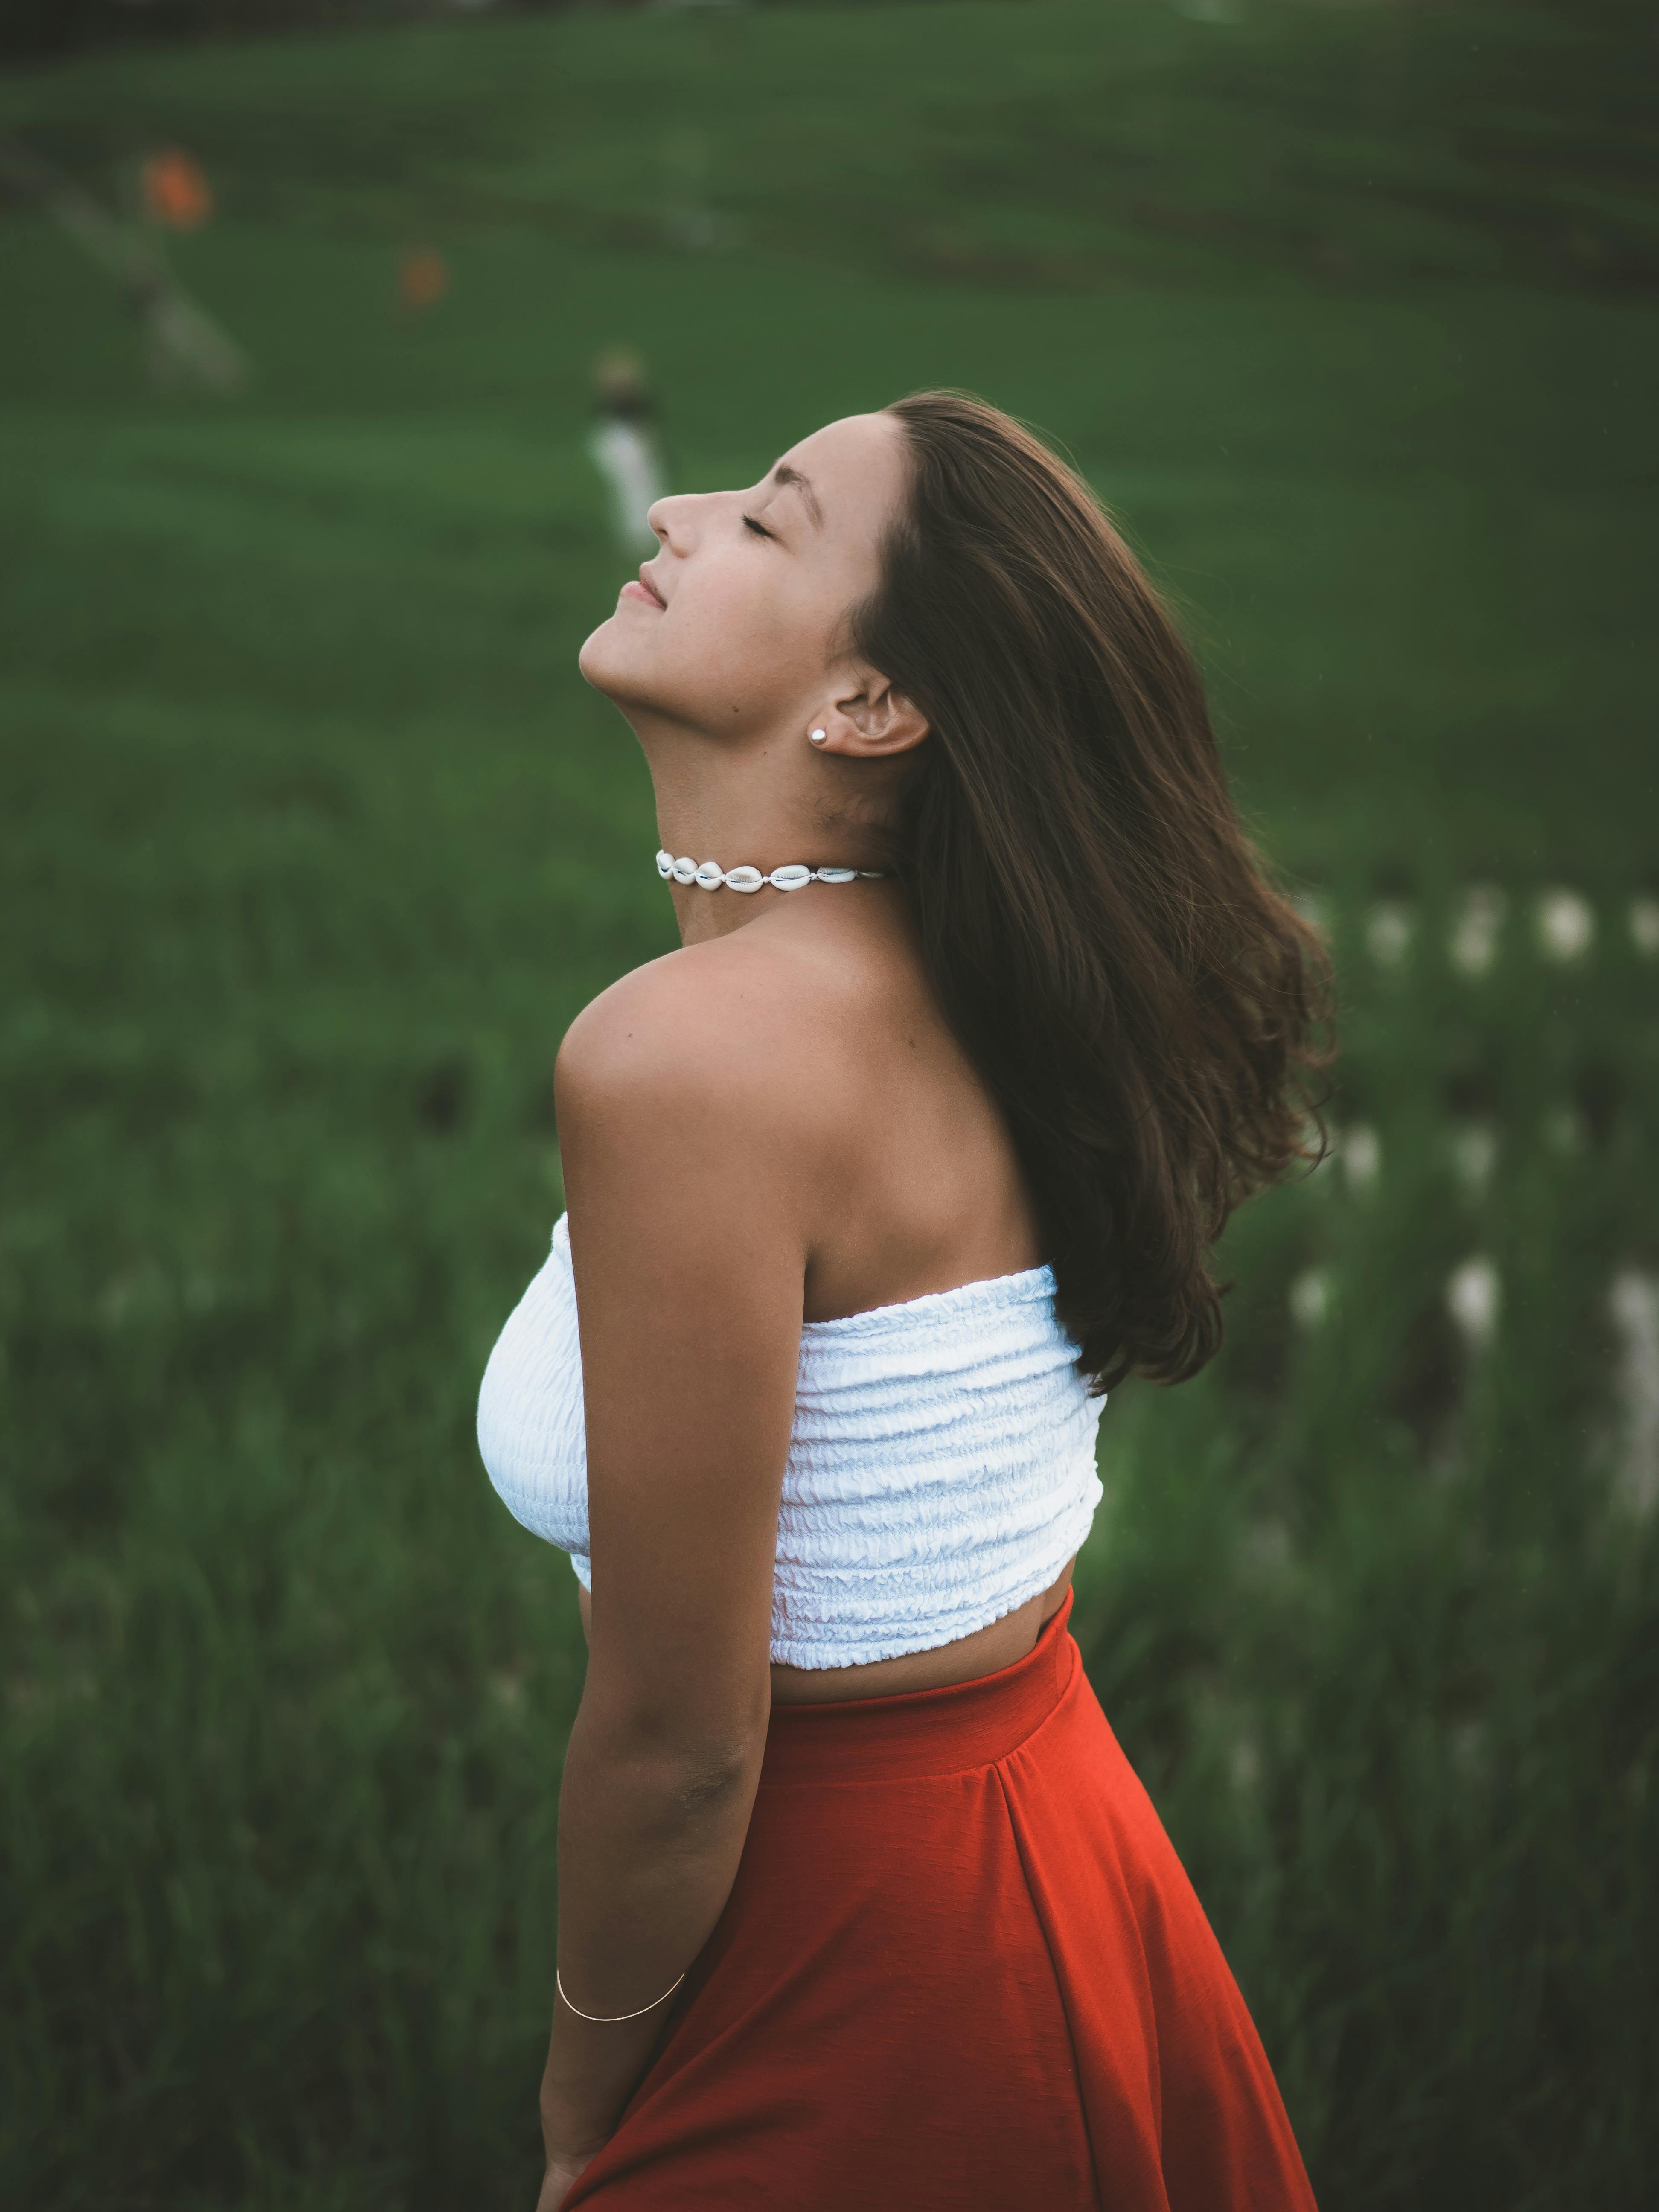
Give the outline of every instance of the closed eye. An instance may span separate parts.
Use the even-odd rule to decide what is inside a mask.
[[[755,518],[745,515],[743,519],[746,529],[759,538],[769,539],[773,538],[773,533],[769,531]]]

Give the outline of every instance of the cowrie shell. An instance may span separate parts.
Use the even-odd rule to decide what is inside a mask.
[[[785,891],[799,889],[814,880],[839,884],[861,878],[880,880],[884,872],[830,866],[815,868],[803,864],[785,864],[766,874],[747,863],[724,872],[717,862],[708,860],[699,864],[690,856],[674,857],[664,848],[655,854],[659,876],[683,885],[695,885],[710,891],[724,886],[744,894],[754,894],[767,884]]]

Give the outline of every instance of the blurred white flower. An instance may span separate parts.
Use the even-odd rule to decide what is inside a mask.
[[[1293,1552],[1290,1531],[1283,1522],[1273,1517],[1254,1520],[1246,1529],[1243,1547],[1245,1559],[1251,1566],[1270,1573],[1282,1571],[1291,1565]]]
[[[1473,1350],[1485,1349],[1496,1339],[1501,1308],[1501,1282],[1496,1266],[1486,1257],[1477,1255],[1463,1262],[1451,1274],[1446,1286],[1446,1304],[1452,1319]]]
[[[1374,904],[1365,920],[1364,934],[1367,949],[1378,965],[1393,968],[1401,963],[1410,948],[1415,931],[1415,921],[1411,908],[1401,902],[1390,900]]]
[[[1468,1718],[1454,1723],[1448,1730],[1448,1748],[1453,1767],[1464,1782],[1478,1782],[1483,1776],[1487,1764],[1490,1733],[1485,1722],[1478,1718]]]
[[[1498,1133],[1492,1123],[1483,1121],[1472,1121],[1462,1123],[1454,1133],[1451,1146],[1453,1170],[1460,1184],[1468,1196],[1477,1199],[1483,1195],[1491,1180],[1496,1164],[1498,1148]]]
[[[1562,886],[1547,890],[1538,902],[1536,924],[1539,943],[1546,956],[1559,963],[1577,961],[1588,952],[1595,939],[1595,921],[1593,909],[1581,894]]]
[[[1242,1793],[1252,1790],[1261,1780],[1261,1762],[1259,1748],[1249,1736],[1241,1736],[1233,1743],[1229,1758],[1230,1777],[1233,1788]]]
[[[1551,1150],[1564,1158],[1575,1157],[1584,1150],[1585,1131],[1583,1118],[1574,1105],[1565,1104],[1552,1109],[1544,1115],[1541,1126],[1545,1141]]]
[[[1487,973],[1496,961],[1501,933],[1507,914],[1508,902],[1503,891],[1494,885],[1481,884],[1468,887],[1454,922],[1448,951],[1454,965],[1462,974],[1474,979]]]
[[[1334,1301],[1334,1287],[1328,1270],[1316,1267],[1306,1269],[1294,1279],[1290,1287],[1289,1302],[1295,1322],[1305,1330],[1317,1328],[1326,1320]]]
[[[1377,1132],[1370,1124],[1356,1123],[1344,1133],[1341,1141],[1341,1157],[1347,1188],[1361,1196],[1370,1190],[1378,1180],[1382,1164],[1382,1147]]]
[[[1615,1478],[1620,1500],[1638,1517],[1647,1517],[1659,1504],[1659,1279],[1632,1267],[1623,1269],[1611,1285],[1607,1305],[1620,1344],[1615,1384],[1624,1415],[1623,1449]]]
[[[1659,897],[1639,896],[1632,901],[1629,910],[1629,927],[1632,943],[1638,952],[1648,957],[1659,957]]]

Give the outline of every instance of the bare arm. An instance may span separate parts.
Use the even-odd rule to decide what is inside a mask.
[[[588,1674],[564,1769],[559,1826],[559,1965],[566,1993],[582,2010],[612,2015],[652,2003],[693,1960],[726,1904],[747,1829],[769,1719],[770,1620],[778,1505],[793,1416],[805,1258],[790,1111],[765,1076],[776,1012],[726,988],[730,963],[696,965],[684,954],[626,980],[578,1022],[560,1056],[557,1091],[583,1358],[593,1589]],[[556,2004],[542,2100],[551,2205],[611,2129],[660,2034],[667,2006],[623,2025],[592,2026]]]

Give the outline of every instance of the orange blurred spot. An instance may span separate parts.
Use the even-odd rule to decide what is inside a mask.
[[[403,307],[412,312],[425,312],[436,305],[446,296],[451,283],[451,270],[443,255],[434,247],[422,246],[406,249],[399,258],[398,275],[398,296]]]
[[[194,230],[206,222],[214,210],[213,193],[202,168],[188,153],[176,147],[160,149],[144,159],[140,174],[144,215],[154,223],[180,231]]]

